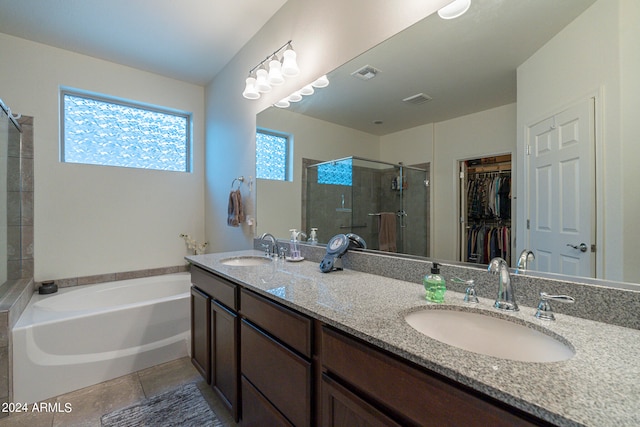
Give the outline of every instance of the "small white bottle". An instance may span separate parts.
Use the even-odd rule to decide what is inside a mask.
[[[317,232],[317,228],[311,228],[310,236],[308,240],[309,243],[313,245],[315,245],[318,243]]]
[[[300,253],[297,241],[298,236],[299,232],[295,229],[290,229],[291,234],[290,241],[289,253],[291,259],[295,260],[300,258]]]

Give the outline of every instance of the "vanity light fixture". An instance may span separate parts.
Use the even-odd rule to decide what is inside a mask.
[[[326,75],[323,75],[311,84],[313,87],[318,88],[323,88],[328,86],[329,85],[329,81]]]
[[[306,96],[312,95],[315,92],[314,87],[310,84],[309,84],[300,89],[300,94]]]
[[[470,6],[472,0],[455,0],[446,6],[438,10],[438,15],[443,19],[454,19],[466,13]]]
[[[283,84],[286,77],[292,77],[298,75],[300,71],[296,61],[296,52],[294,51],[290,40],[264,59],[249,71],[249,75],[245,82],[245,88],[243,92],[244,97],[252,100],[259,99],[262,93],[270,92],[273,86],[277,86]],[[283,51],[282,58],[278,60],[278,54]]]
[[[302,100],[302,93],[298,90],[293,93],[287,98],[289,102],[294,102],[292,103],[298,102]]]
[[[329,84],[329,80],[325,74],[310,84],[306,85],[302,88],[296,91],[287,97],[273,104],[275,107],[282,108],[288,108],[291,103],[295,103],[301,101],[303,98],[303,96],[308,96],[314,94],[316,89],[327,87]]]

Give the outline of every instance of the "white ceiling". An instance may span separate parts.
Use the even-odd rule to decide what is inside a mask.
[[[462,17],[452,20],[441,20],[436,13],[430,16],[330,73],[330,87],[320,90],[289,108],[293,111],[376,135],[383,135],[424,124],[438,122],[516,102],[516,69],[557,33],[590,6],[596,0],[472,0],[470,10]],[[356,80],[351,73],[368,64],[380,70],[376,77],[368,81]],[[419,93],[424,93],[434,99],[421,105],[408,105],[401,100]]]
[[[0,0],[0,32],[178,79],[202,85],[209,83],[213,78],[279,9],[287,0]]]

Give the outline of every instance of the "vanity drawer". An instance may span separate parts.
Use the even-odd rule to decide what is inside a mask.
[[[241,371],[243,376],[280,412],[295,426],[311,426],[311,363],[301,357],[250,324],[245,319],[241,323]],[[248,403],[243,401],[243,411],[252,410],[247,408]]]
[[[216,300],[233,310],[237,311],[238,307],[237,306],[238,296],[237,285],[203,269],[192,265],[191,268],[191,280],[192,284]]]
[[[350,384],[368,401],[390,409],[402,419],[401,424],[416,425],[463,426],[530,426],[546,424],[523,413],[521,419],[517,414],[517,410],[504,408],[498,403],[479,398],[473,391],[454,386],[439,377],[400,361],[358,340],[346,336],[325,326],[321,333],[321,358],[323,367],[332,376],[337,377]]]
[[[242,289],[241,292],[241,314],[253,323],[266,331],[300,353],[308,358],[311,358],[311,337],[312,323],[311,319],[282,306],[252,292]]]

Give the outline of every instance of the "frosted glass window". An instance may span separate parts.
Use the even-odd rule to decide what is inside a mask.
[[[86,94],[62,91],[61,96],[62,107],[61,122],[62,143],[61,150],[61,158],[62,162],[186,172],[190,171],[191,115],[187,113],[178,113],[165,109],[132,104]]]
[[[317,179],[319,184],[326,184],[337,185],[352,186],[352,159],[348,159],[331,163],[327,163],[318,165],[318,175]]]
[[[289,180],[289,167],[290,140],[287,135],[259,130],[256,134],[256,177],[262,179],[276,180],[283,181]]]

